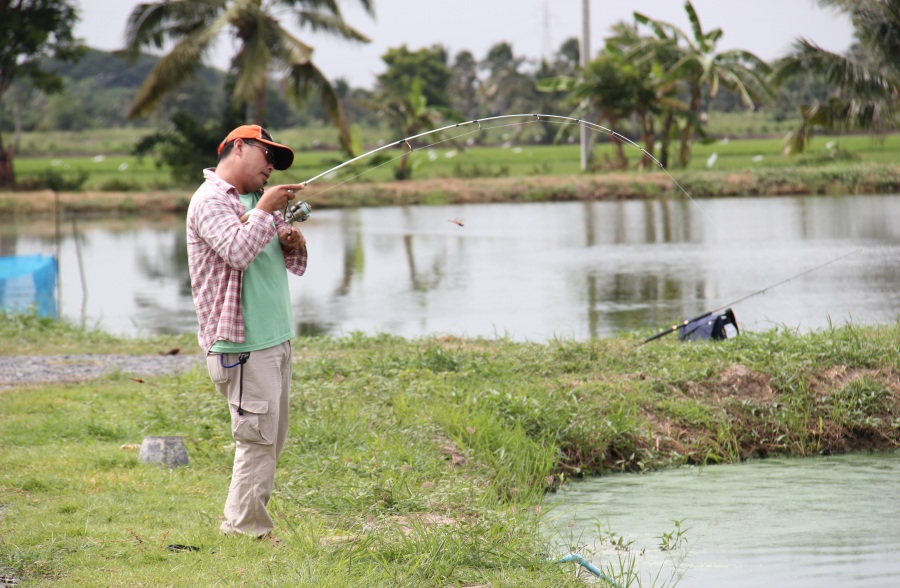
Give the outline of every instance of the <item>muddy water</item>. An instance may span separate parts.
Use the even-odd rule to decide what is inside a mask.
[[[555,541],[565,537],[563,552],[574,544],[592,546],[587,558],[599,566],[611,560],[617,568],[620,556],[633,555],[646,587],[648,575],[680,576],[679,588],[739,588],[743,587],[820,588],[825,586],[871,588],[900,587],[900,453],[796,459],[770,459],[735,465],[687,468],[642,475],[615,475],[572,484],[564,491],[550,497],[547,503],[556,507],[549,516],[555,521],[548,531]],[[686,531],[686,544],[667,553],[660,550],[663,534],[675,534],[677,519]],[[609,543],[617,541],[632,545],[630,551],[615,551]],[[654,586],[670,585],[659,581]]]

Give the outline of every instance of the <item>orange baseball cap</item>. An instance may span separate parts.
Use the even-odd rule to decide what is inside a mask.
[[[274,162],[274,168],[277,170],[286,170],[292,165],[294,158],[294,151],[289,147],[275,142],[271,134],[259,125],[243,125],[231,131],[218,147],[217,153],[220,154],[226,144],[238,139],[243,139],[254,140],[269,146],[273,148]]]

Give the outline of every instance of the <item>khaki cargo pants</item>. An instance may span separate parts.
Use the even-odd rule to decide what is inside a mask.
[[[287,435],[289,412],[288,406],[291,377],[291,346],[289,341],[273,347],[252,352],[243,367],[243,393],[241,394],[241,365],[225,369],[221,364],[230,365],[238,363],[238,354],[209,354],[206,359],[209,375],[219,391],[228,401],[231,416],[232,432],[236,445],[231,484],[224,510],[225,520],[220,527],[222,532],[229,534],[237,533],[261,537],[274,529],[274,523],[266,509],[273,490],[276,465]]]

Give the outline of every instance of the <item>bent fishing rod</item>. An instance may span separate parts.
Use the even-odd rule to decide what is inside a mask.
[[[512,126],[542,122],[582,127],[605,134],[635,148],[652,161],[663,171],[688,198],[693,199],[690,195],[652,154],[629,138],[613,130],[585,120],[567,116],[537,113],[509,114],[470,120],[445,126],[406,137],[378,147],[343,162],[314,176],[302,183],[308,185],[328,176],[345,167],[385,150],[404,145],[408,153],[429,148],[435,145],[452,141],[467,134]],[[285,209],[284,216],[286,222],[304,221],[308,218],[311,208],[307,202],[299,202]],[[412,142],[427,136],[441,133],[469,126],[477,126],[476,129],[445,138],[417,148],[413,148]],[[484,123],[512,119],[527,119],[517,123],[484,126]],[[337,185],[339,185],[363,175],[359,174]],[[394,158],[381,164],[382,166],[398,158]]]
[[[744,296],[727,304],[721,306],[696,317],[690,319],[686,319],[680,323],[674,325],[646,339],[637,345],[638,347],[667,335],[677,330],[695,322],[703,319],[725,309],[762,294],[772,289],[798,278],[834,263],[857,253],[862,249],[857,249],[799,273]]]
[[[577,118],[559,115],[531,113],[532,114],[511,114],[494,116],[457,123],[417,134],[386,144],[348,160],[307,180],[304,184],[309,184],[344,167],[376,153],[398,146],[405,145],[411,153],[414,149],[410,142],[429,135],[445,132],[449,130],[472,125],[477,125],[479,131],[501,128],[507,125],[498,125],[485,128],[482,123],[507,119],[520,118],[527,118],[532,119],[518,124],[527,124],[541,122],[551,122],[581,126],[609,135],[631,145],[639,150],[656,163],[660,168],[665,169],[660,162],[638,144],[617,132],[597,124]],[[419,150],[427,148],[439,143],[450,141],[469,133],[463,133],[419,148]]]

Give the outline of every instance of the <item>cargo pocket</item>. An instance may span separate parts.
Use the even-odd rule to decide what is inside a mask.
[[[232,370],[221,365],[221,354],[208,354],[206,357],[206,362],[208,373],[212,382],[216,385],[220,385],[225,383],[229,380]]]
[[[241,405],[242,414],[238,414],[238,403],[230,403],[233,425],[232,429],[234,438],[239,441],[265,445],[273,444],[274,436],[270,424],[269,405],[268,401],[256,401],[244,399]]]

